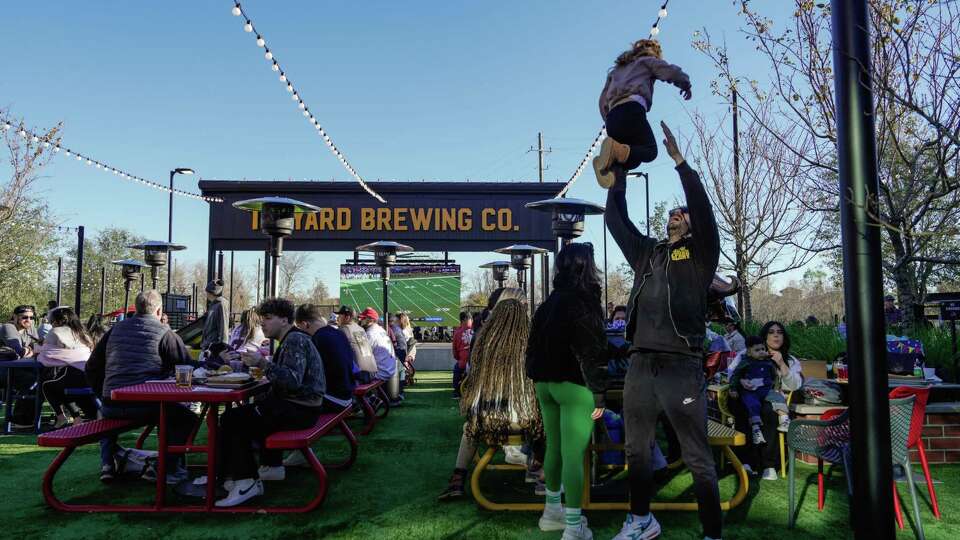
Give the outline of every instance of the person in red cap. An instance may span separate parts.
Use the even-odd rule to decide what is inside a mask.
[[[379,315],[373,307],[367,307],[359,316],[359,323],[365,330],[372,349],[377,366],[377,372],[374,377],[385,381],[390,379],[396,371],[396,359],[392,343],[385,329],[378,323]]]

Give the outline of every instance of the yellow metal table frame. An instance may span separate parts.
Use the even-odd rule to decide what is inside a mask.
[[[731,498],[721,502],[721,509],[726,511],[736,507],[745,499],[749,486],[749,478],[743,465],[731,449],[732,446],[741,446],[746,444],[746,439],[744,434],[712,420],[708,420],[708,439],[711,446],[720,447],[723,454],[730,462],[738,479],[738,488]],[[523,471],[526,467],[519,465],[492,463],[493,458],[501,450],[501,446],[489,446],[479,459],[471,475],[471,490],[478,505],[488,510],[501,511],[543,511],[544,502],[530,503],[519,502],[503,503],[492,501],[481,489],[481,478],[487,470],[512,470]],[[590,482],[585,482],[582,508],[589,510],[629,510],[629,501],[617,502],[591,502]],[[653,501],[650,509],[657,511],[695,511],[699,508],[696,502]],[[590,445],[584,459],[585,478],[590,478],[590,468],[593,452],[612,449],[624,449],[622,444],[608,445]],[[521,445],[522,441],[519,435],[509,437],[507,445]]]

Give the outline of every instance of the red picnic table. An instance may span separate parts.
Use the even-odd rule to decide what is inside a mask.
[[[157,491],[153,511],[204,512],[234,510],[230,508],[218,508],[214,507],[216,486],[216,463],[219,425],[218,420],[219,406],[243,401],[269,389],[269,382],[265,379],[259,383],[247,387],[234,389],[212,388],[203,386],[179,387],[173,382],[149,382],[113,390],[110,397],[114,401],[141,402],[156,402],[161,407],[158,426],[158,448]],[[166,488],[167,453],[203,453],[207,454],[207,477],[205,505],[167,506],[165,502]],[[206,445],[196,445],[193,441],[196,429],[184,445],[167,445],[166,410],[169,405],[183,402],[199,402],[206,405],[207,441]],[[140,512],[147,509],[139,507]]]

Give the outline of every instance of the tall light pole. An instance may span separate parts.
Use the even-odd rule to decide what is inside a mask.
[[[169,186],[170,190],[168,208],[168,243],[172,243],[173,213],[173,202],[174,176],[179,174],[182,175],[192,175],[196,172],[190,168],[175,168],[169,172]],[[167,294],[169,295],[171,288],[171,275],[168,270],[166,289]],[[172,264],[172,255],[171,253],[169,263]]]

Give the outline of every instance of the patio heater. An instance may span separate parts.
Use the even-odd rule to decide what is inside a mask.
[[[412,247],[392,241],[378,241],[356,247],[354,251],[373,252],[375,262],[381,269],[383,292],[383,327],[387,328],[389,317],[389,297],[388,293],[389,287],[390,267],[396,264],[397,254],[403,252],[409,253],[415,251]],[[400,388],[399,369],[395,369],[394,374],[387,383],[387,391],[390,398],[395,401],[399,396]],[[396,358],[397,367],[401,360]]]
[[[556,253],[559,254],[560,249],[583,234],[586,215],[599,215],[605,213],[605,206],[580,199],[566,198],[555,198],[527,203],[525,207],[533,210],[552,213],[552,231],[557,239]],[[604,258],[604,284],[606,290],[607,263],[605,255]],[[549,281],[549,277],[544,275],[545,297],[550,288],[546,285]],[[604,244],[604,255],[606,253]],[[606,303],[606,294],[604,299]]]
[[[319,212],[319,208],[313,205],[293,199],[282,197],[264,197],[260,198],[234,202],[232,207],[249,212],[258,212],[260,232],[271,237],[270,256],[272,267],[269,288],[269,296],[275,298],[277,294],[277,290],[279,263],[283,247],[283,239],[292,235],[295,227],[295,214],[309,214]]]
[[[129,296],[131,284],[135,282],[141,278],[141,269],[149,265],[140,261],[132,259],[118,260],[112,262],[112,264],[120,266],[124,280],[124,299],[122,307],[123,313],[123,319],[125,319],[127,314],[127,309],[129,305]]]
[[[146,265],[151,267],[152,289],[158,289],[158,282],[159,268],[168,265],[169,252],[183,250],[187,248],[185,246],[162,241],[147,241],[142,243],[128,246],[130,248],[144,251],[144,261]],[[169,286],[166,294],[170,293]],[[168,276],[170,272],[168,269]]]
[[[491,269],[493,279],[497,282],[499,288],[503,288],[508,277],[508,272],[511,265],[509,261],[494,261],[479,266],[480,268]]]
[[[534,284],[530,283],[527,287],[526,272],[528,269],[532,269],[533,255],[540,254],[548,252],[548,250],[525,244],[517,244],[495,250],[495,252],[510,255],[510,265],[517,270],[517,277],[518,283],[522,289],[530,292],[530,313],[532,314],[535,307],[535,293]]]

